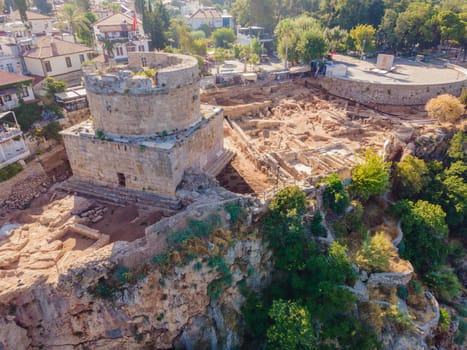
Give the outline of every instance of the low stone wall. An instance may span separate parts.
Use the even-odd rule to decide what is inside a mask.
[[[413,274],[413,268],[410,264],[410,268],[407,271],[401,272],[374,273],[369,276],[367,284],[372,287],[383,286],[390,287],[394,287],[402,285],[407,285],[412,278]]]
[[[430,99],[439,95],[448,93],[459,97],[463,87],[467,86],[467,78],[463,80],[437,84],[396,84],[380,83],[352,80],[344,78],[325,78],[320,81],[321,87],[334,95],[356,101],[362,103],[371,103],[395,105],[423,105]]]

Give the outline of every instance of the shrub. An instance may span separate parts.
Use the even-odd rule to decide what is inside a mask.
[[[364,201],[368,200],[371,195],[379,195],[385,193],[389,187],[390,183],[389,168],[389,163],[384,162],[383,158],[374,151],[367,149],[363,155],[363,161],[352,169],[352,181],[351,188],[357,196],[361,197]]]
[[[411,316],[407,313],[402,311],[399,307],[395,305],[391,305],[389,309],[385,311],[385,315],[390,321],[395,322],[399,329],[400,328],[404,330],[406,330],[412,328],[411,320]]]
[[[401,198],[410,198],[421,192],[423,188],[429,183],[428,168],[423,160],[411,155],[407,155],[402,161],[396,164],[394,174],[394,187],[393,192]]]
[[[337,214],[342,214],[345,210],[349,203],[349,197],[347,192],[344,188],[343,184],[337,174],[332,174],[325,179],[328,184],[323,193],[323,200],[325,207],[330,209]]]
[[[440,122],[456,122],[464,113],[464,107],[457,97],[447,94],[443,94],[429,100],[425,106],[425,109],[430,117],[436,119]]]
[[[441,307],[440,310],[439,326],[439,330],[442,332],[447,332],[449,329],[451,321],[451,318],[448,311],[445,308]]]
[[[236,223],[241,217],[243,213],[243,209],[241,205],[237,202],[233,202],[235,203],[230,203],[226,204],[225,209],[230,216],[230,222],[232,223]]]
[[[462,286],[459,280],[452,270],[446,267],[444,267],[435,271],[431,271],[424,276],[426,283],[433,291],[436,296],[442,301],[448,302],[459,295],[462,289]]]
[[[363,243],[361,249],[357,252],[356,259],[357,264],[362,268],[371,272],[384,271],[388,271],[390,259],[396,254],[392,244],[383,232],[379,232],[370,238],[366,238]]]
[[[0,182],[6,181],[7,180],[13,177],[17,174],[22,171],[22,167],[20,163],[16,162],[8,165],[0,169]]]
[[[321,223],[323,219],[321,212],[317,211],[313,216],[310,223],[310,227],[311,231],[314,236],[326,236],[326,231],[324,227]]]
[[[45,88],[48,99],[49,98],[53,97],[53,94],[56,93],[62,92],[66,90],[67,86],[65,81],[55,79],[51,77],[47,77],[45,80]]]

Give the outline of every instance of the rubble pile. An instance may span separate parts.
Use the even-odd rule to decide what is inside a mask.
[[[52,181],[47,175],[43,174],[34,174],[29,176],[23,181],[15,185],[12,189],[10,194],[6,200],[2,203],[0,203],[0,207],[11,209],[25,209],[33,199],[38,197],[41,194],[47,192],[49,187],[52,185]]]
[[[82,221],[86,222],[86,220],[89,224],[89,222],[96,223],[102,220],[103,219],[105,214],[108,210],[109,209],[105,206],[96,206],[94,207],[89,209],[83,212],[79,213],[79,217],[85,219]]]

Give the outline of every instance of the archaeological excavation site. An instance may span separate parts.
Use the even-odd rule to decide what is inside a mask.
[[[200,90],[200,76],[196,57],[158,52],[129,52],[127,65],[90,64],[83,66],[83,79],[90,111],[84,120],[60,132],[64,143],[29,163],[21,173],[0,185],[0,349],[240,349],[246,338],[242,311],[247,299],[245,290],[260,292],[271,283],[274,261],[269,243],[262,236],[262,221],[274,196],[288,186],[298,186],[307,196],[307,218],[318,212],[325,215],[322,180],[335,173],[346,185],[351,179],[351,169],[361,162],[361,153],[372,148],[388,162],[399,161],[403,155],[437,158],[446,148],[449,131],[427,115],[423,107],[428,98],[427,86],[412,86],[418,99],[414,104],[407,102],[410,86],[387,93],[387,86],[371,89],[376,97],[368,97],[367,86],[352,82],[311,78],[264,81],[245,86]],[[353,290],[370,300],[373,296],[371,288],[408,285],[415,272],[410,263],[397,257],[397,268],[385,276],[373,274],[357,281]],[[424,337],[440,318],[437,300],[424,296],[415,321]],[[399,244],[401,231],[394,220],[381,221],[368,224],[370,228],[390,226],[394,233],[391,239]],[[323,245],[333,240],[334,228],[323,223],[325,232],[316,242]],[[465,84],[464,80],[438,88],[459,92]],[[375,103],[383,93],[388,95],[385,103]],[[416,343],[414,335],[406,338]]]

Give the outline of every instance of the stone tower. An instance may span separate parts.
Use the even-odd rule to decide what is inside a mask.
[[[224,153],[223,142],[223,120],[222,109],[211,106],[200,106],[199,91],[199,76],[197,60],[190,56],[151,52],[130,53],[128,66],[106,67],[88,66],[84,68],[84,80],[92,119],[72,127],[62,132],[66,149],[73,173],[73,178],[99,185],[122,187],[130,190],[150,192],[174,197],[176,189],[186,170],[203,171],[222,158]]]

